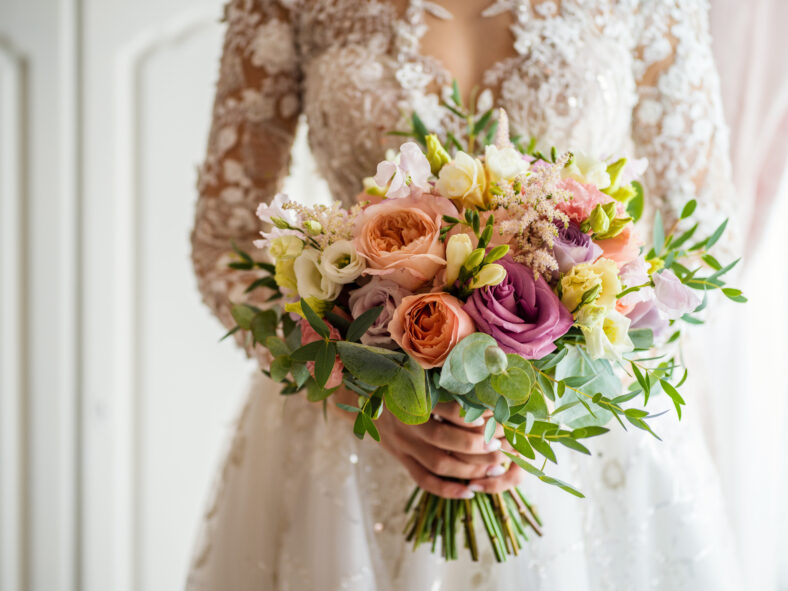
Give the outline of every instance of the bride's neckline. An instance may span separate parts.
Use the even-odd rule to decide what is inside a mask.
[[[506,33],[511,39],[509,45],[510,51],[504,56],[494,60],[480,71],[480,79],[472,83],[457,81],[461,96],[466,101],[470,95],[478,97],[482,92],[489,90],[498,100],[496,89],[490,87],[487,82],[488,77],[503,64],[521,55],[517,47],[514,31],[517,26],[521,27],[529,20],[543,20],[553,18],[559,14],[562,0],[493,0],[478,14],[482,18],[492,18],[508,13],[511,17]],[[448,8],[436,2],[428,0],[407,0],[405,19],[411,29],[409,42],[405,44],[411,57],[420,60],[428,60],[443,81],[438,91],[456,77],[443,59],[431,53],[424,53],[422,39],[430,31],[427,15],[439,20],[450,20],[455,17]]]

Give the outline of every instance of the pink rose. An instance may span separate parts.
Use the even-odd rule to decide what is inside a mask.
[[[617,237],[595,241],[602,249],[604,257],[615,261],[620,268],[634,260],[638,257],[643,241],[634,225],[628,224]]]
[[[446,264],[444,244],[439,240],[443,215],[457,216],[458,212],[452,203],[446,198],[425,194],[421,196],[387,200],[366,208],[358,219],[354,243],[359,254],[367,260],[367,268],[364,273],[371,275],[383,275],[407,289],[413,291],[431,279]]]
[[[337,354],[333,368],[325,385],[325,389],[331,389],[342,385],[344,367]],[[301,333],[301,342],[302,346],[315,341],[323,339],[309,324],[305,319],[301,319],[300,323]],[[337,329],[327,322],[330,329],[330,339],[341,339],[341,335]],[[308,370],[314,379],[315,374],[315,361],[308,361],[306,364]]]
[[[388,328],[395,342],[425,369],[441,366],[452,349],[464,338],[474,332],[474,325],[469,315],[462,309],[463,303],[455,297],[443,292],[406,296],[396,310]]]

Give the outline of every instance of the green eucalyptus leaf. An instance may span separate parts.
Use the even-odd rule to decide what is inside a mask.
[[[366,383],[375,386],[382,386],[389,383],[402,368],[401,361],[405,356],[386,349],[342,341],[338,341],[336,345],[339,356],[345,368],[354,376]]]
[[[330,337],[330,330],[327,324],[320,318],[303,298],[300,300],[301,308],[307,321],[314,330],[321,336],[326,339]]]
[[[291,361],[288,356],[284,355],[275,358],[272,362],[269,370],[271,379],[276,382],[280,382],[287,376],[291,369]]]
[[[250,324],[250,328],[256,343],[264,344],[267,338],[271,336],[275,336],[278,322],[277,313],[269,309],[261,312],[255,315]]]
[[[332,371],[335,364],[336,354],[336,346],[334,342],[316,341],[322,345],[318,348],[315,363],[315,381],[322,387],[324,387]]]
[[[368,310],[363,313],[351,323],[347,331],[347,340],[353,342],[359,341],[380,315],[383,309],[381,305]]]
[[[257,310],[249,305],[243,304],[234,304],[231,309],[231,315],[239,327],[244,330],[250,330],[252,319],[256,316]]]

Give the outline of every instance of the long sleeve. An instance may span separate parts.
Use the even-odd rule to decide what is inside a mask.
[[[227,328],[235,325],[230,313],[231,305],[238,302],[261,303],[268,297],[263,288],[245,296],[244,291],[259,274],[228,269],[228,264],[232,259],[231,241],[250,254],[254,253],[253,240],[259,236],[260,223],[255,214],[259,203],[271,201],[288,170],[291,148],[300,108],[300,77],[297,49],[289,14],[274,0],[233,0],[225,6],[226,31],[206,158],[199,171],[196,217],[192,234],[192,258],[199,288],[205,302]]]
[[[692,220],[699,223],[699,236],[710,234],[725,218],[730,218],[726,235],[717,248],[731,256],[740,251],[739,238],[742,233],[736,229],[736,198],[732,182],[727,129],[724,120],[718,75],[714,64],[708,25],[708,6],[705,0],[648,0],[640,5],[639,22],[640,40],[635,50],[635,75],[638,82],[638,101],[633,114],[633,132],[637,155],[648,159],[649,165],[644,179],[647,196],[661,213],[668,227],[675,221],[686,202],[694,198],[698,204]]]

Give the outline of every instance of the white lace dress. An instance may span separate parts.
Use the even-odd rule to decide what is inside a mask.
[[[548,470],[582,489],[588,498],[581,500],[534,480],[523,485],[545,522],[545,537],[532,540],[520,557],[498,566],[486,550],[480,562],[447,563],[424,548],[414,553],[403,541],[404,503],[413,485],[404,469],[372,441],[357,442],[348,425],[297,398],[278,396],[276,384],[256,375],[207,510],[187,584],[187,590],[437,590],[447,589],[612,590],[617,589],[716,590],[738,588],[736,555],[714,469],[690,403],[680,428],[672,413],[656,420],[663,442],[616,426],[608,436],[592,440],[593,457],[564,455]],[[399,142],[386,131],[408,127],[402,116],[416,109],[430,128],[442,133],[460,125],[438,103],[450,80],[449,72],[419,47],[430,18],[451,18],[438,3],[411,0],[406,5],[375,0],[234,0],[226,6],[227,31],[207,156],[199,177],[199,199],[193,238],[195,268],[205,300],[225,325],[232,326],[229,309],[253,278],[227,269],[231,238],[250,251],[258,230],[256,205],[271,198],[287,171],[293,133],[300,113],[307,116],[311,149],[335,197],[349,204],[386,150]],[[479,18],[509,15],[513,41],[510,56],[487,69],[480,101],[506,107],[515,133],[539,138],[541,145],[579,148],[600,156],[627,154],[648,158],[647,195],[669,221],[691,196],[699,201],[695,216],[707,230],[732,213],[732,190],[718,85],[709,44],[705,0],[572,0],[554,1],[497,0]]]

